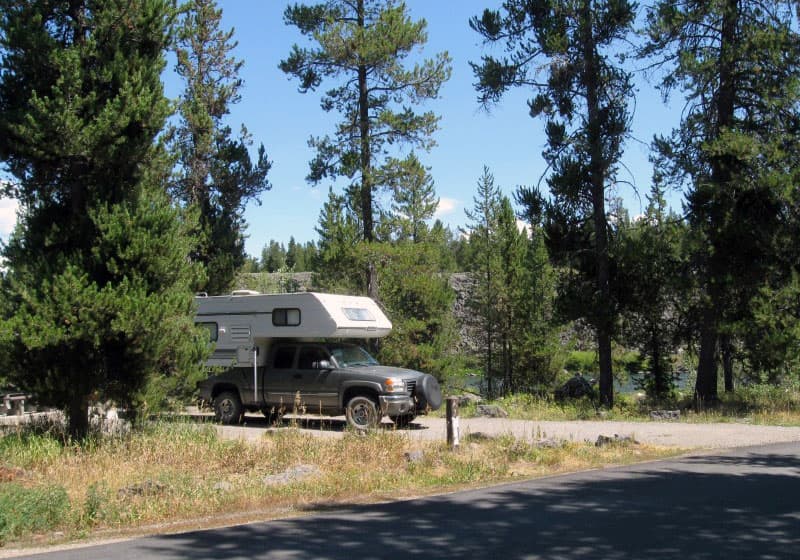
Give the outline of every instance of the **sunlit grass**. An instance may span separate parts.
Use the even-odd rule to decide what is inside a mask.
[[[256,444],[220,439],[212,426],[162,422],[122,438],[97,439],[83,445],[68,445],[51,435],[10,434],[0,438],[0,466],[8,475],[0,485],[0,502],[25,498],[30,505],[27,524],[10,510],[0,513],[0,542],[51,540],[56,532],[64,532],[63,538],[78,538],[93,531],[119,531],[161,523],[190,522],[222,516],[273,515],[335,503],[367,503],[446,490],[673,455],[676,451],[637,445],[602,447],[571,443],[546,448],[508,436],[475,439],[467,436],[458,451],[451,451],[444,442],[418,442],[395,432],[378,432],[366,435],[346,434],[340,438],[322,438],[289,428],[272,432]],[[277,484],[266,478],[303,465],[311,470],[311,476]],[[411,452],[423,452],[420,459],[412,462],[405,456]]]

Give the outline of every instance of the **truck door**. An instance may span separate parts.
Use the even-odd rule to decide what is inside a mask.
[[[298,355],[297,372],[300,376],[297,386],[308,413],[313,414],[323,413],[326,409],[338,407],[338,398],[337,387],[330,376],[332,372],[330,354],[322,345],[307,345],[300,346]]]
[[[298,344],[275,344],[270,353],[265,373],[263,377],[263,385],[265,400],[269,405],[283,407],[285,411],[291,411],[293,407],[299,379],[295,367]]]

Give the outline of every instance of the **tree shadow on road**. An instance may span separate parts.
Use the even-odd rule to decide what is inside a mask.
[[[314,516],[139,540],[137,550],[167,558],[217,559],[222,558],[307,558],[352,560],[356,558],[406,558],[420,555],[437,559],[514,558],[626,559],[665,558],[797,558],[800,534],[800,458],[794,446],[745,451],[735,456],[704,455],[622,469],[608,469],[418,500],[363,506],[345,506]]]

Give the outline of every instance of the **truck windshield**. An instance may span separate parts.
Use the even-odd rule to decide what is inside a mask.
[[[332,355],[340,367],[366,366],[379,365],[377,361],[369,354],[364,350],[357,346],[343,345],[341,346],[334,346],[329,348]]]

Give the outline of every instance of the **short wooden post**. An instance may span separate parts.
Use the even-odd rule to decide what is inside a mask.
[[[447,445],[453,449],[458,449],[460,443],[458,405],[458,397],[448,397],[446,400],[447,437]]]

